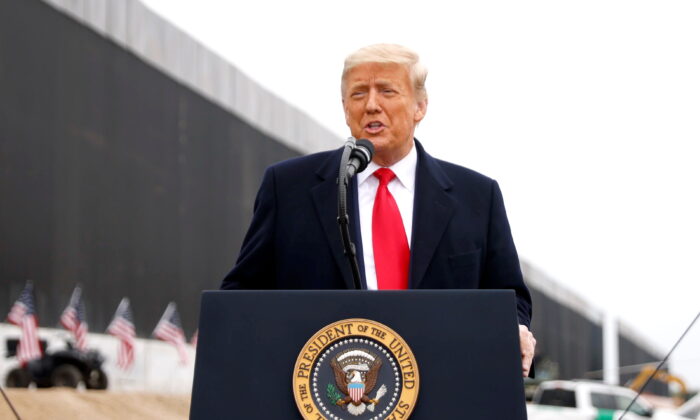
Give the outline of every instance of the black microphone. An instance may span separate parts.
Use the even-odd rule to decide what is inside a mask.
[[[360,139],[356,141],[355,147],[352,149],[347,168],[347,178],[348,180],[358,173],[362,172],[367,166],[372,159],[375,150],[373,145],[368,139]]]

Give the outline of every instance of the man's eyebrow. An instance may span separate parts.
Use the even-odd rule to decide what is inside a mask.
[[[365,88],[369,85],[367,82],[361,81],[357,81],[359,82],[350,82],[349,87],[351,89]]]
[[[376,79],[375,82],[376,84],[381,85],[391,85],[394,83],[390,80],[386,79]]]
[[[350,82],[349,84],[349,88],[351,89],[366,88],[369,86],[369,83],[365,81],[359,81],[357,82]],[[394,83],[390,80],[386,79],[378,79],[374,81],[374,84],[381,87],[385,87],[389,86],[393,87]]]

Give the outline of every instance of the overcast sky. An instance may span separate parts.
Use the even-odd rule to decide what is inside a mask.
[[[483,1],[479,2],[405,1],[269,1],[229,2],[209,0],[141,0],[273,92],[343,137],[348,137],[340,102],[339,82],[344,56],[362,46],[379,42],[401,43],[418,51],[428,69],[429,112],[416,133],[431,155],[472,168],[500,181],[520,256],[601,309],[612,310],[665,354],[700,309],[700,75],[700,3],[695,1]],[[696,325],[673,357],[675,372],[695,387],[700,387],[700,325]]]

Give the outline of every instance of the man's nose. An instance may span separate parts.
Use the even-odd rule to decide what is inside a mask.
[[[365,105],[367,114],[368,113],[376,113],[381,111],[381,108],[378,101],[378,97],[377,92],[373,89],[371,89],[368,94],[366,105]]]

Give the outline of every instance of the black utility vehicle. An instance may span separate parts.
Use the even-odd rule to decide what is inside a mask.
[[[40,340],[44,356],[40,359],[29,362],[25,367],[19,366],[9,371],[5,381],[6,387],[25,388],[34,382],[38,388],[45,388],[55,386],[76,388],[82,381],[87,389],[94,389],[103,390],[107,388],[108,379],[102,368],[104,357],[96,350],[83,351],[73,348],[71,343],[67,341],[67,348],[47,354],[45,340]],[[6,357],[15,357],[19,339],[7,339],[6,343],[7,349]]]

